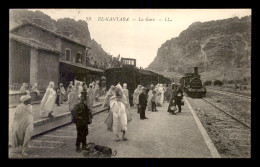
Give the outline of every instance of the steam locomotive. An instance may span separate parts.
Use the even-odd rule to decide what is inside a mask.
[[[124,84],[122,83],[127,83],[127,87],[129,91],[129,96],[130,104],[133,105],[133,95],[134,91],[138,85],[142,85],[148,88],[151,84],[155,85],[159,83],[162,84],[167,84],[171,83],[171,79],[167,78],[162,75],[148,70],[136,68],[136,59],[125,58],[121,58],[121,62],[122,66],[120,67],[113,68],[107,69],[105,71],[106,83],[106,87],[109,89],[111,85],[117,85],[119,82],[122,86]]]
[[[185,73],[185,76],[180,79],[180,84],[183,88],[185,92],[186,92],[188,96],[193,97],[197,97],[202,98],[200,97],[205,97],[206,93],[206,89],[207,88],[203,87],[202,82],[198,73],[198,67],[194,67],[194,73]]]

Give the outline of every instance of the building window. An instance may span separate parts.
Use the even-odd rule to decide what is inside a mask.
[[[65,54],[66,61],[70,61],[71,60],[70,56],[71,58],[71,53],[70,49],[66,49]]]
[[[82,63],[82,54],[78,52],[76,56],[76,63]]]

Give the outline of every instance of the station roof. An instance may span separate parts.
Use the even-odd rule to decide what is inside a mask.
[[[30,38],[26,38],[11,34],[9,34],[9,38],[21,43],[36,49],[48,51],[53,52],[57,54],[61,54],[62,53],[58,50],[41,42],[35,40]]]
[[[81,64],[78,63],[76,64],[73,63],[68,61],[64,61],[60,60],[60,62],[65,64],[77,67],[83,68],[91,71],[98,72],[102,72],[103,74],[104,71],[100,69],[92,67],[91,67]]]
[[[21,27],[28,25],[30,25],[41,29],[60,38],[65,39],[78,44],[85,47],[89,48],[89,47],[79,41],[78,41],[74,39],[72,39],[64,35],[60,34],[56,32],[46,28],[38,24],[28,21],[26,21],[26,22],[19,25],[10,30],[10,32],[12,32]]]

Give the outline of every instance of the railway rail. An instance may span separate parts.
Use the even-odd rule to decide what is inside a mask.
[[[251,126],[250,126],[237,118],[231,114],[226,111],[215,105],[211,102],[208,100],[204,98],[202,98],[203,100],[210,104],[224,113],[229,116],[236,121],[240,123],[246,127],[250,129],[251,129]]]
[[[234,158],[247,158],[251,156],[251,126],[250,126],[233,115],[229,113],[222,108],[216,105],[208,99],[205,98],[201,99],[193,99],[189,98],[190,103],[195,109],[198,113],[197,114],[206,130],[213,142],[218,151],[221,155],[221,157]]]
[[[217,93],[224,94],[224,95],[228,95],[240,97],[250,100],[251,100],[251,97],[249,96],[242,95],[238,94],[225,91],[221,90],[211,89],[213,88],[208,88],[208,90],[211,90]]]

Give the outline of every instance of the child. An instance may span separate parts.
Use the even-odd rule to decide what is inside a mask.
[[[157,110],[156,109],[156,105],[155,101],[156,91],[154,91],[153,90],[151,99],[152,105],[152,112],[159,111]]]

